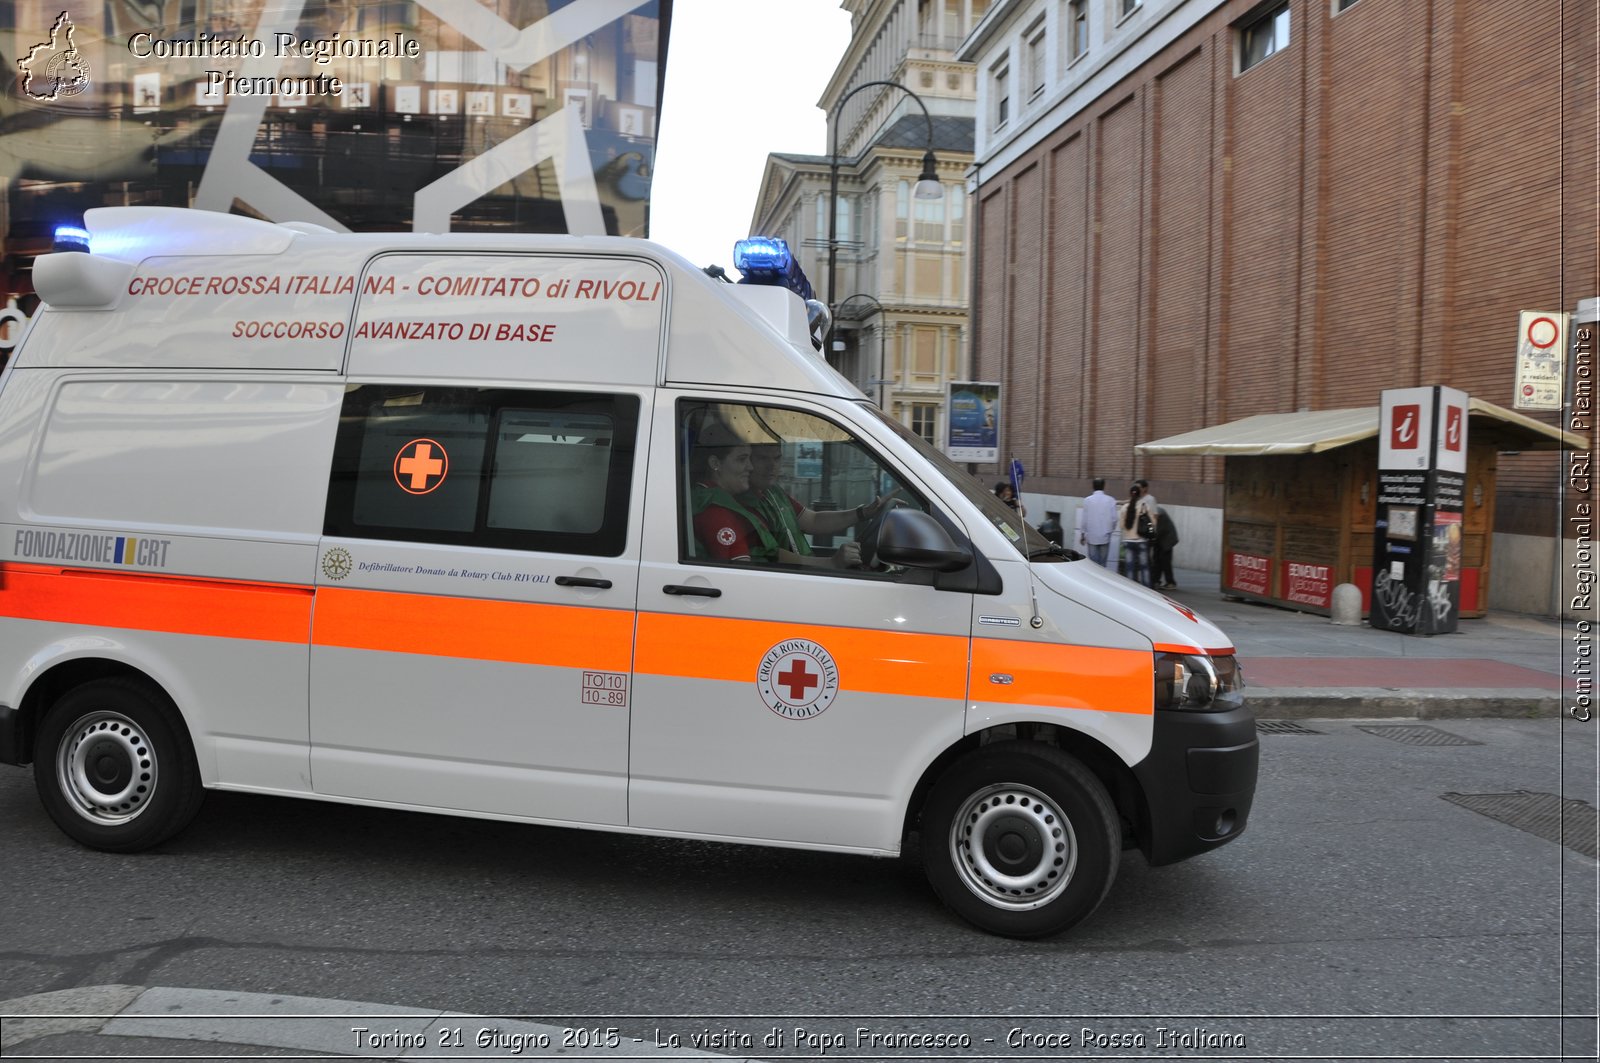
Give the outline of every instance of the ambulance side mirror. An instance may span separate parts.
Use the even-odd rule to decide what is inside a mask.
[[[901,566],[947,572],[959,570],[971,564],[972,556],[969,550],[957,544],[935,518],[926,512],[910,508],[896,508],[886,513],[878,537],[876,555],[882,561]]]

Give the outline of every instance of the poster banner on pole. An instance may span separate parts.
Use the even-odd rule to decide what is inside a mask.
[[[1516,410],[1561,410],[1564,393],[1563,386],[1569,315],[1563,312],[1522,311],[1519,316],[1519,326],[1513,406]]]
[[[998,461],[998,433],[1000,414],[1000,384],[989,382],[952,382],[947,385],[948,432],[946,453],[952,460],[979,463],[994,463]]]

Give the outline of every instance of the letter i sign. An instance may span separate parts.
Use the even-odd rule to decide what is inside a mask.
[[[1464,410],[1459,406],[1451,404],[1445,406],[1445,420],[1444,445],[1446,450],[1454,452],[1461,452],[1464,436],[1463,414]]]
[[[1419,447],[1421,436],[1421,406],[1416,404],[1397,404],[1392,409],[1392,413],[1390,446],[1397,450],[1415,449]]]

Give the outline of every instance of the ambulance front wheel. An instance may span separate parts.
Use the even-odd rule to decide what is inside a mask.
[[[935,785],[926,800],[922,821],[922,847],[929,881],[943,902],[963,918],[988,932],[1016,938],[1037,938],[1061,932],[1090,915],[1104,899],[1117,872],[1121,852],[1117,813],[1105,787],[1082,763],[1051,746],[1021,741],[991,744],[955,763]]]
[[[146,684],[121,678],[91,680],[66,692],[47,710],[37,733],[34,763],[35,783],[47,813],[66,834],[86,846],[112,852],[133,852],[154,846],[184,828],[198,810],[204,794],[191,742],[175,708],[162,693]]]

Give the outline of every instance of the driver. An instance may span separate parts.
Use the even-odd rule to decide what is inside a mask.
[[[808,508],[777,485],[782,456],[781,447],[774,441],[751,446],[750,490],[739,497],[745,506],[759,516],[776,541],[776,560],[782,564],[810,566],[860,567],[860,545],[854,541],[846,541],[829,557],[815,556],[807,535],[840,534],[857,524],[871,519],[883,509],[889,500],[882,496],[852,510],[818,512]]]

